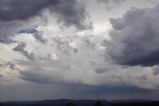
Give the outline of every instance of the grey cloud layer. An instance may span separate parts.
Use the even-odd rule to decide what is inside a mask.
[[[122,18],[116,19],[111,19],[112,27],[113,25],[114,30],[112,30],[110,34],[113,40],[108,43],[108,53],[115,63],[122,65],[127,65],[134,66],[139,65],[146,66],[150,66],[155,65],[159,63],[159,46],[158,48],[159,42],[159,29],[158,31],[159,25],[159,21],[158,17],[159,17],[158,13],[159,11],[159,7],[157,6],[156,8],[152,9],[144,9],[142,10],[133,8],[125,14]]]
[[[126,0],[97,0],[100,2],[105,2],[106,4],[113,3],[118,3],[118,4]]]
[[[108,9],[112,9],[116,6],[124,2],[125,1],[127,0],[98,0],[98,2],[105,3],[105,4],[107,8]]]
[[[99,72],[101,73],[96,72],[97,68],[97,67],[92,65],[86,66],[86,64],[82,64],[76,68],[72,69],[71,67],[75,67],[77,65],[74,63],[66,63],[67,59],[66,61],[50,61],[42,63],[37,62],[33,62],[21,61],[20,64],[28,67],[28,69],[25,69],[19,70],[20,74],[19,78],[25,81],[30,81],[35,83],[48,84],[60,83],[67,84],[72,84],[87,85],[91,86],[108,87],[114,86],[115,87],[124,87],[129,88],[134,87],[139,88],[145,90],[158,90],[159,88],[159,84],[158,80],[159,76],[158,71],[158,66],[151,67],[147,68],[138,66],[134,67],[122,67],[114,66],[113,65],[114,69],[107,69],[112,66],[108,64],[105,68],[104,72]]]

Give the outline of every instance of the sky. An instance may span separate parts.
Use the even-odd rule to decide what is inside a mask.
[[[0,101],[13,101],[59,99],[104,99],[108,100],[131,99],[138,99],[159,100],[159,46],[159,17],[159,1],[157,0],[0,0]]]

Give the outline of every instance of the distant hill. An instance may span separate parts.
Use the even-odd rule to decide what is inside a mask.
[[[57,100],[51,100],[35,101],[18,101],[2,102],[1,101],[0,106],[159,106],[159,101],[154,101],[138,100],[120,100],[112,101],[100,100],[96,101],[98,100],[76,100],[64,99],[61,99]]]

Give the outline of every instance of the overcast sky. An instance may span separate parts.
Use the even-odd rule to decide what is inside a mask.
[[[157,0],[0,0],[0,101],[40,100],[51,99],[105,99],[109,100],[120,99],[159,99],[159,46],[159,1]]]

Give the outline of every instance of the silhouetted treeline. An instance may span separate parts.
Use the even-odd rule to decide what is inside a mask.
[[[159,106],[159,101],[155,101],[153,102],[132,102],[118,103],[113,103],[109,106]]]
[[[127,101],[112,101],[108,102],[110,101],[100,100],[97,101],[93,100],[51,100],[49,101],[39,101],[23,102],[4,102],[0,103],[0,106],[159,106],[159,101],[135,101],[131,102]]]

